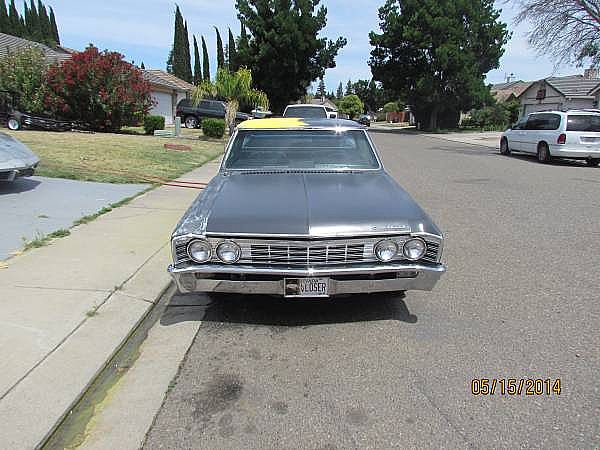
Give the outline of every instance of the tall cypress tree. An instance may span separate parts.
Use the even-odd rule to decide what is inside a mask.
[[[336,97],[337,99],[341,99],[343,96],[343,86],[341,80],[340,82],[337,89],[336,93]]]
[[[0,0],[0,32],[5,33],[9,33],[10,24],[8,15],[8,11],[6,5],[5,0]]]
[[[351,80],[349,79],[347,83],[346,88],[345,95],[348,95],[353,94],[353,86]]]
[[[40,25],[40,21],[37,9],[34,0],[30,0],[29,17],[29,23],[26,22],[27,33],[31,39],[37,42],[42,42],[43,38],[42,37]]]
[[[23,15],[21,18],[21,22],[25,23],[24,24],[23,31],[23,36],[26,37],[32,38],[34,36],[32,36],[30,28],[31,24],[31,16],[30,11],[28,5],[25,0],[24,0],[23,5]]]
[[[52,7],[50,7],[50,13],[49,17],[51,28],[52,35],[53,39],[56,43],[56,45],[60,45],[60,39],[58,29],[54,12]]]
[[[228,58],[229,70],[233,72],[238,70],[239,67],[237,63],[237,54],[236,50],[235,39],[229,27],[228,34]]]
[[[48,14],[45,6],[41,0],[38,0],[38,11],[40,26],[40,30],[42,37],[42,42],[52,47],[56,45],[55,44],[52,34],[51,26]]]
[[[216,40],[217,60],[217,67],[222,69],[225,65],[223,46],[222,40],[218,29],[215,25],[216,36]]]
[[[317,93],[318,97],[322,98],[326,96],[326,89],[324,81],[324,80],[321,76],[320,81],[318,87]]]
[[[246,30],[245,26],[241,23],[240,35],[237,41],[236,60],[236,64],[238,68],[242,66],[248,66],[247,62],[243,56],[248,54],[249,44],[249,39]]]
[[[185,69],[183,65],[184,55],[181,53],[184,51],[183,46],[183,19],[178,5],[177,4],[175,13],[173,45],[169,57],[167,64],[167,71],[179,77],[183,78],[185,75]]]
[[[184,65],[185,73],[183,79],[191,83],[193,79],[191,64],[191,59],[189,37],[187,25],[186,21],[184,25],[183,41],[182,41],[184,53]]]
[[[23,35],[23,29],[21,19],[15,5],[15,0],[11,0],[9,8],[9,28],[10,34],[15,36],[22,37]]]
[[[202,70],[203,68],[203,79],[209,81],[210,81],[210,73],[209,58],[205,40],[203,36],[201,36],[202,47],[203,57]]]
[[[194,55],[194,66],[193,83],[197,86],[202,80],[202,73],[200,59],[199,51],[196,37],[193,35]]]
[[[141,70],[145,70],[145,66],[143,61],[142,60],[140,67]]]

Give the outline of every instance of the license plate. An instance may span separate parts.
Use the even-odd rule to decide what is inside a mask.
[[[329,278],[285,278],[285,297],[329,297]]]

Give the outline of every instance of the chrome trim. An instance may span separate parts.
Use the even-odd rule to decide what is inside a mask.
[[[307,277],[349,275],[355,274],[359,275],[392,272],[405,276],[380,280],[340,280],[330,279],[330,295],[357,293],[411,290],[432,290],[439,279],[446,269],[443,265],[428,266],[413,264],[364,265],[360,267],[349,267],[337,269],[305,269],[259,268],[251,266],[226,266],[210,264],[179,269],[169,266],[169,271],[181,293],[196,292],[221,292],[251,294],[263,294],[284,295],[284,277]],[[281,277],[280,279],[261,281],[240,281],[209,279],[200,277],[196,275],[215,273],[257,275],[273,275]]]
[[[413,238],[422,238],[426,244],[426,251],[424,256],[416,261],[423,261],[429,263],[440,263],[443,247],[443,240],[440,236],[428,233],[395,233],[387,235],[351,236],[352,237],[336,236],[332,237],[302,236],[295,238],[290,235],[268,235],[247,237],[241,234],[228,234],[227,237],[232,239],[224,239],[219,235],[210,234],[206,236],[191,233],[172,238],[172,254],[174,263],[178,266],[192,262],[187,258],[183,259],[177,255],[177,250],[190,241],[195,239],[206,240],[211,244],[212,252],[211,261],[221,263],[215,252],[217,246],[224,241],[231,240],[240,246],[241,251],[240,260],[242,264],[257,264],[261,265],[270,264],[287,265],[290,261],[281,261],[273,263],[270,259],[266,261],[252,261],[251,245],[264,245],[302,247],[323,247],[347,245],[363,245],[363,257],[359,259],[354,258],[350,261],[340,261],[336,264],[357,264],[368,262],[380,262],[374,254],[374,246],[381,240],[389,239],[394,241],[400,250],[406,240]],[[322,266],[335,264],[334,262],[325,261],[311,262],[308,257],[306,263],[300,262],[296,265],[307,266]],[[402,252],[398,252],[396,256],[389,262],[400,261],[410,261]]]

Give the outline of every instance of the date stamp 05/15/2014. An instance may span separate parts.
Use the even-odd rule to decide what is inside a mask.
[[[485,396],[497,395],[510,396],[541,396],[560,395],[562,390],[561,378],[554,379],[546,378],[547,379],[523,378],[519,379],[515,378],[476,378],[471,380],[471,394],[478,396],[480,395]]]

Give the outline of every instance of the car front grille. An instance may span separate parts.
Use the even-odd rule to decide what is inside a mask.
[[[408,235],[386,236],[356,238],[293,240],[288,240],[257,238],[231,238],[241,247],[242,253],[238,264],[263,265],[276,265],[302,267],[310,267],[354,264],[378,261],[373,252],[374,246],[382,239],[390,239],[395,241],[401,250],[404,241],[410,238],[409,234]],[[176,264],[193,263],[187,252],[187,245],[193,237],[181,237],[174,240],[173,255]],[[440,258],[440,241],[430,236],[423,237],[427,244],[426,254],[416,263],[437,263]],[[214,237],[209,237],[213,252],[211,262],[220,263],[216,253],[217,246],[226,239]],[[403,256],[401,252],[392,262],[404,261],[409,262]]]
[[[364,243],[343,243],[321,244],[317,242],[313,244],[283,243],[278,243],[250,244],[249,261],[247,262],[262,264],[311,265],[343,264],[361,262],[365,260]]]

